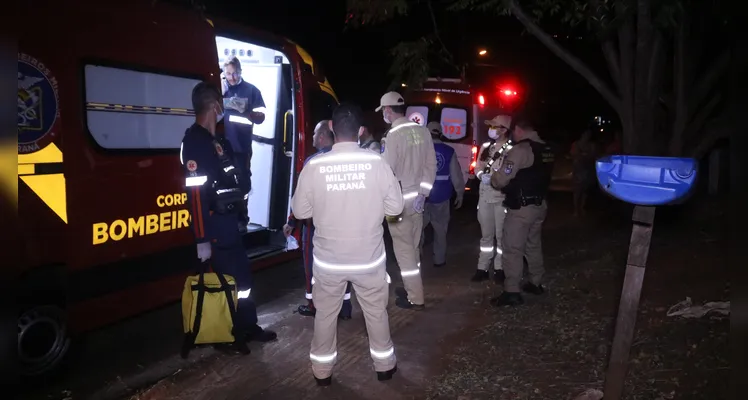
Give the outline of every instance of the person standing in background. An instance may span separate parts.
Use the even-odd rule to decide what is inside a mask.
[[[455,209],[461,208],[465,189],[465,184],[459,163],[454,149],[441,141],[442,129],[440,122],[431,122],[427,126],[431,134],[434,145],[437,163],[437,170],[434,185],[429,196],[426,201],[423,217],[423,232],[430,223],[434,233],[433,250],[434,256],[433,267],[443,267],[446,263],[447,235],[450,217],[450,201],[453,193],[456,193]],[[424,235],[422,234],[419,248],[423,247]]]

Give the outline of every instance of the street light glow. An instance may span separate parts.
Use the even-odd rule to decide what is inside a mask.
[[[483,49],[481,50],[480,50],[478,54],[482,56],[486,55],[487,54],[487,50]]]

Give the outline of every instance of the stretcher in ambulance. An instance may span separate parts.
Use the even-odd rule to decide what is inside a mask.
[[[224,21],[206,18],[193,11],[145,0],[114,4],[80,0],[77,7],[54,1],[37,1],[21,5],[20,13],[44,28],[30,31],[18,42],[18,162],[19,212],[24,224],[20,233],[24,244],[19,250],[23,271],[18,327],[19,357],[23,375],[40,375],[55,369],[67,352],[71,336],[178,300],[185,277],[194,272],[197,262],[179,154],[182,137],[194,120],[190,91],[199,81],[210,80],[220,87],[221,66],[227,57],[236,56],[242,63],[244,79],[255,85],[262,93],[266,107],[264,123],[253,128],[252,191],[249,197],[250,231],[244,239],[254,270],[297,257],[299,252],[286,252],[282,228],[288,214],[293,187],[305,157],[313,151],[311,139],[316,120],[328,117],[338,98],[308,53],[290,40]]]

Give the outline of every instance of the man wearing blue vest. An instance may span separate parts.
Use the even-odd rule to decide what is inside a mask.
[[[434,232],[433,248],[434,256],[433,262],[435,267],[443,267],[446,263],[446,238],[450,216],[450,200],[454,191],[456,194],[455,209],[459,209],[462,204],[465,187],[465,183],[457,157],[453,148],[444,143],[440,139],[442,132],[441,124],[437,122],[431,122],[427,126],[431,134],[434,145],[437,164],[436,178],[433,187],[425,204],[423,225],[424,229],[430,223]],[[424,241],[423,233],[420,241],[422,249]]]

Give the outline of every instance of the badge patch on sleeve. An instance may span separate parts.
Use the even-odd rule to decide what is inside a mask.
[[[385,142],[383,139],[380,144],[380,154],[384,153],[385,151]]]
[[[506,175],[510,175],[513,169],[513,162],[510,161],[506,163],[506,164],[504,167],[504,172]]]
[[[221,145],[217,143],[215,145],[215,149],[218,155],[221,156],[223,155],[224,151]]]
[[[188,171],[192,172],[196,171],[197,167],[197,165],[196,161],[192,160],[189,160],[186,164]]]

